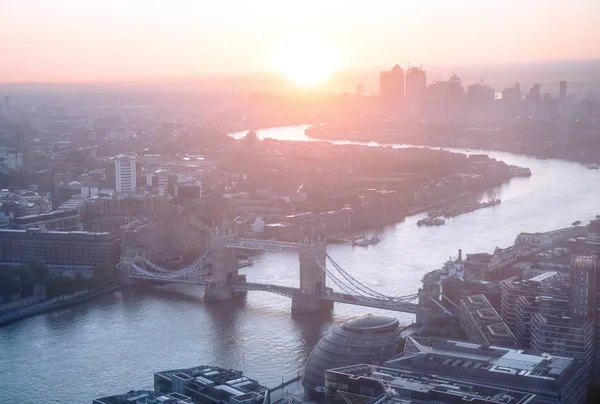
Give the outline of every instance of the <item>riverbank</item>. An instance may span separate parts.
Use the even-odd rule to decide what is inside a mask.
[[[309,130],[305,135],[310,141],[339,142],[376,143],[382,146],[393,145],[414,146],[414,147],[474,149],[474,151],[492,151],[508,153],[539,159],[558,159],[583,164],[597,163],[599,158],[585,157],[579,149],[536,148],[536,145],[502,139],[503,143],[499,143],[499,140],[484,137],[480,138],[469,136],[408,136],[393,132],[366,131],[360,134],[332,133],[321,131],[311,134]],[[562,139],[557,139],[558,143]]]
[[[132,386],[148,386],[148,370],[184,368],[199,363],[219,363],[222,367],[239,369],[272,387],[295,376],[302,368],[309,353],[330,324],[342,322],[355,315],[364,314],[366,310],[354,305],[336,304],[333,312],[317,313],[305,316],[290,316],[290,299],[263,292],[250,292],[244,298],[207,305],[200,303],[201,292],[197,286],[179,284],[169,288],[125,288],[63,311],[58,315],[42,316],[0,329],[0,349],[3,365],[12,371],[0,373],[4,402],[19,402],[58,402],[66,404],[88,402],[107,393],[107,385],[113,391],[126,391]],[[424,274],[442,265],[459,247],[465,254],[514,245],[515,235],[521,232],[543,232],[570,225],[575,220],[585,220],[598,214],[600,175],[580,165],[560,160],[538,160],[518,155],[494,152],[488,154],[511,165],[531,168],[534,174],[531,178],[514,180],[499,187],[496,195],[503,203],[492,209],[482,209],[476,213],[459,216],[446,225],[430,230],[417,228],[415,217],[380,230],[381,242],[370,248],[349,248],[343,245],[327,245],[327,251],[348,273],[375,290],[393,297],[417,293]],[[298,254],[253,254],[254,264],[247,272],[248,281],[289,286],[298,285]],[[287,128],[283,134],[271,130],[269,137],[301,137],[304,130]],[[396,313],[399,322],[410,323],[412,316]],[[383,310],[369,309],[369,312],[385,314]],[[163,354],[165,347],[177,347]]]
[[[84,295],[85,296],[77,296],[65,301],[54,299],[35,304],[5,313],[0,316],[0,327],[11,323],[43,313],[76,305],[84,302],[101,295],[112,292],[127,285],[120,284],[110,288]]]

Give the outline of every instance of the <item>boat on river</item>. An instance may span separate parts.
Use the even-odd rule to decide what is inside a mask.
[[[417,221],[417,226],[421,227],[422,226],[441,226],[445,224],[445,220],[443,218],[437,217],[428,217]]]
[[[353,242],[353,245],[358,246],[366,246],[379,243],[381,241],[379,237],[375,234],[370,237],[364,237]]]
[[[449,218],[457,216],[463,214],[472,212],[476,210],[494,206],[501,204],[501,199],[494,199],[484,202],[471,202],[455,207],[451,208],[443,212],[444,217]]]
[[[589,164],[591,165],[587,165],[587,168],[591,170],[598,170],[600,167],[598,164]]]

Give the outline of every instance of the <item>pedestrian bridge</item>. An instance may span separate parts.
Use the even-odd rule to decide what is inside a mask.
[[[419,306],[414,301],[418,298],[417,294],[395,297],[388,296],[372,289],[357,280],[348,273],[328,255],[326,255],[328,262],[332,265],[331,269],[317,260],[317,264],[337,290],[326,288],[324,292],[315,296],[320,300],[354,305],[415,314]],[[165,269],[145,259],[141,259],[136,262],[129,262],[131,267],[130,278],[134,279],[164,283],[181,283],[201,285],[208,285],[215,281],[212,276],[212,268],[210,264],[211,254],[206,254],[181,270],[175,271]],[[253,291],[259,291],[272,293],[291,298],[298,296],[312,296],[309,291],[304,291],[299,288],[273,284],[239,281],[229,282],[233,292],[237,293]],[[248,245],[241,242],[230,245]],[[251,246],[262,246],[258,242]]]

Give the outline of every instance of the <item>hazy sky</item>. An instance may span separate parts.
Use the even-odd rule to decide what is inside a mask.
[[[318,43],[321,48],[331,52],[341,68],[376,68],[400,63],[477,64],[523,62],[545,60],[600,58],[600,0],[250,0],[0,0],[0,82],[107,80],[188,77],[206,74],[270,71],[274,68],[273,62],[289,44],[296,44],[309,37],[308,43]]]

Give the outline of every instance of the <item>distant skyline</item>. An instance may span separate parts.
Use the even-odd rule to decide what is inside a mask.
[[[236,75],[279,72],[300,84],[317,84],[338,70],[372,70],[410,63],[414,65],[489,65],[600,58],[600,0],[582,0],[549,2],[540,0],[457,0],[385,1],[331,0],[292,2],[269,0],[224,0],[217,2],[185,0],[156,1],[150,0],[0,0],[0,82],[57,82],[138,81],[157,79],[174,80],[213,75]]]

